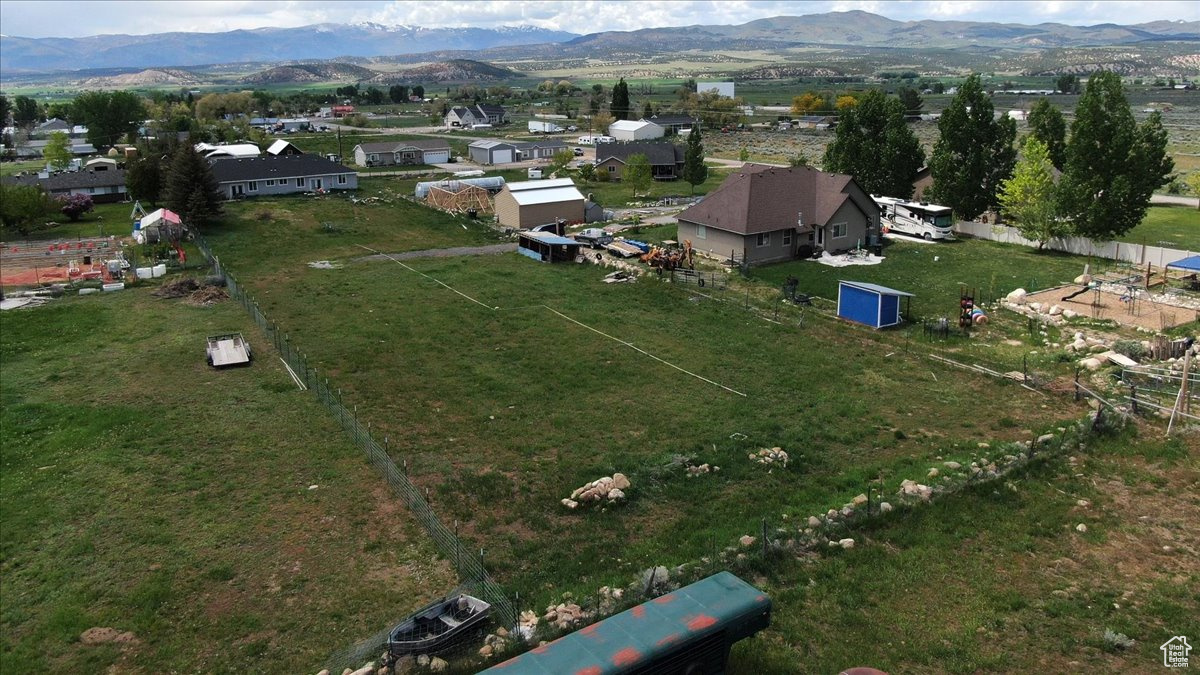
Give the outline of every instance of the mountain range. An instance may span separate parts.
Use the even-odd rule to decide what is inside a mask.
[[[105,35],[80,38],[30,38],[0,35],[0,71],[12,75],[89,69],[186,67],[213,64],[256,62],[267,63],[316,59],[332,59],[345,56],[366,57],[451,50],[479,50],[493,47],[563,42],[575,38],[577,34],[526,26],[487,28],[429,28],[372,24],[330,24],[326,23],[294,28],[265,28],[214,33],[192,33],[178,32],[143,35]]]
[[[583,35],[526,26],[489,28],[427,28],[370,24],[320,24],[296,28],[267,28],[216,33],[169,33],[146,35],[111,35],[80,38],[0,37],[0,72],[10,75],[111,68],[174,68],[211,64],[248,63],[276,64],[299,60],[389,57],[399,62],[454,58],[467,58],[490,61],[524,57],[537,58],[625,57],[699,50],[781,50],[807,46],[928,49],[997,48],[1035,51],[1064,48],[1132,45],[1171,42],[1196,42],[1200,51],[1200,22],[1161,21],[1125,26],[1110,24],[1079,26],[1051,23],[1034,25],[961,21],[898,21],[860,10],[762,19],[738,25],[699,25],[605,32]]]

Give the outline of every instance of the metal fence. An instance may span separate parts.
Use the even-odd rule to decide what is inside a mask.
[[[406,465],[403,470],[396,465],[387,450],[387,438],[382,447],[371,434],[370,424],[358,420],[356,406],[345,405],[340,389],[332,385],[327,377],[321,377],[315,368],[310,368],[305,355],[298,351],[278,324],[268,319],[250,295],[222,265],[205,240],[197,235],[195,242],[200,251],[212,265],[216,275],[223,277],[230,297],[241,303],[256,323],[266,334],[284,361],[306,388],[317,396],[366,456],[371,466],[385,478],[395,494],[400,497],[443,554],[454,566],[463,584],[472,589],[478,597],[490,603],[502,625],[514,626],[517,620],[517,610],[501,586],[485,571],[481,555],[477,555],[473,547],[465,548],[456,534],[441,521],[417,486],[408,479]]]

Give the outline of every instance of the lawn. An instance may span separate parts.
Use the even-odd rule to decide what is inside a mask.
[[[901,477],[936,454],[967,452],[977,439],[1026,439],[1045,423],[1082,414],[1068,405],[1048,415],[1018,386],[961,376],[913,357],[896,357],[887,344],[896,338],[818,320],[772,324],[731,303],[707,301],[658,282],[609,286],[598,283],[603,271],[584,265],[539,265],[517,255],[408,260],[404,264],[477,300],[479,305],[391,261],[356,262],[349,240],[382,250],[429,247],[420,241],[394,239],[386,228],[326,238],[301,226],[281,255],[263,256],[262,241],[275,239],[251,219],[212,234],[213,246],[274,321],[381,434],[446,521],[459,520],[465,535],[487,550],[489,568],[523,595],[620,583],[650,564],[679,564],[759,527],[763,517],[781,525],[782,514],[822,512],[861,491],[869,476]],[[629,504],[606,511],[569,512],[558,503],[573,487],[615,471],[627,473],[635,485]],[[543,305],[741,393],[744,397],[646,358],[554,313]],[[792,453],[792,464],[771,471],[746,460],[746,452],[778,445]],[[436,236],[473,242],[472,232],[420,221],[414,213],[403,220]],[[682,468],[688,462],[720,465],[720,474],[689,482]],[[311,269],[305,260],[340,259],[338,270]],[[920,405],[910,403],[914,386],[928,392]],[[970,410],[969,420],[946,410]]]
[[[404,134],[363,133],[359,134],[343,132],[340,136],[340,142],[337,134],[333,132],[322,132],[318,133],[290,135],[279,137],[290,142],[305,153],[323,155],[338,154],[346,164],[352,164],[354,157],[354,149],[358,144],[418,140],[438,140],[438,137]],[[466,156],[469,141],[447,137],[443,137],[450,147],[454,156]]]
[[[1200,210],[1186,206],[1150,206],[1141,224],[1119,239],[1123,241],[1152,246],[1158,246],[1196,252],[1200,252]]]
[[[330,656],[458,583],[404,510],[313,396],[298,390],[240,305],[228,301],[206,308],[155,298],[144,287],[119,293],[63,298],[36,310],[5,311],[0,321],[2,455],[0,529],[0,669],[4,672],[311,672]],[[249,337],[257,358],[249,368],[215,371],[204,365],[204,335],[241,330]],[[93,626],[131,632],[135,643],[82,645],[79,636]]]

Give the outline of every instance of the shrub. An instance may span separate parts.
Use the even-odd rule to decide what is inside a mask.
[[[1125,635],[1106,628],[1103,637],[1104,649],[1109,652],[1121,651],[1130,648],[1136,644],[1134,640]]]
[[[1148,355],[1148,351],[1140,341],[1134,340],[1119,340],[1114,343],[1112,349],[1118,353],[1126,356],[1135,360],[1143,358]]]
[[[92,211],[94,207],[92,196],[80,194],[62,195],[57,200],[61,206],[61,212],[65,215],[72,221],[76,221],[85,213]]]

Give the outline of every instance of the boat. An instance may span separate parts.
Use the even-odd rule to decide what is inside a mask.
[[[411,654],[426,654],[439,652],[453,645],[487,620],[491,607],[489,603],[466,594],[460,594],[442,598],[420,609],[391,630],[388,637],[388,651],[393,658]]]

